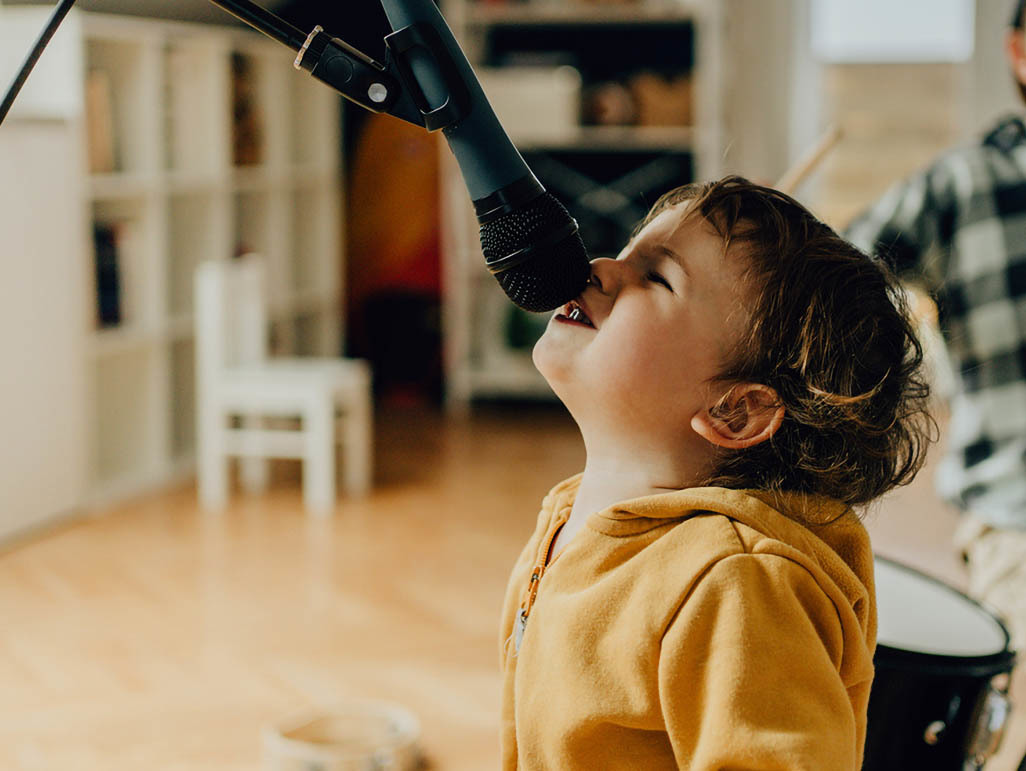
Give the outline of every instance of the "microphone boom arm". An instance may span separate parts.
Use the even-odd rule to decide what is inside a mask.
[[[338,38],[330,36],[319,25],[307,35],[289,23],[249,0],[209,0],[256,30],[296,51],[295,68],[305,70],[351,101],[373,112],[384,112],[433,132],[454,124],[467,113],[469,99],[452,61],[432,26],[424,24],[411,24],[384,37],[387,52],[385,64],[380,63]],[[436,61],[449,89],[449,97],[442,106],[431,108],[418,85],[408,61],[408,54],[416,48],[425,49]]]
[[[417,22],[396,30],[384,38],[387,52],[385,64],[380,63],[340,39],[329,35],[319,26],[307,35],[293,25],[250,0],[209,0],[214,4],[254,29],[297,52],[294,67],[307,71],[347,99],[373,112],[384,112],[417,126],[433,131],[453,126],[469,113],[470,97],[455,64],[433,26]],[[0,103],[0,124],[4,120],[14,101],[49,41],[76,0],[61,0]],[[426,51],[434,61],[448,91],[444,104],[431,107],[415,77],[410,61],[411,54],[417,50]]]
[[[215,4],[249,26],[294,50],[299,51],[307,36],[294,26],[272,13],[248,0],[210,0]]]

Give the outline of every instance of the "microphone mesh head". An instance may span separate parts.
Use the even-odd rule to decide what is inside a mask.
[[[533,249],[526,260],[494,275],[512,302],[525,310],[535,312],[550,311],[577,297],[584,289],[590,278],[590,264],[584,244],[576,230],[552,243],[552,235],[565,228],[572,220],[564,206],[550,194],[546,192],[508,214],[480,225],[480,237],[486,264],[490,266],[523,249]]]

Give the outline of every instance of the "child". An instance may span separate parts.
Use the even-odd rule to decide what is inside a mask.
[[[787,195],[731,176],[718,182],[677,188],[658,200],[617,259],[595,259],[590,286],[552,318],[534,350],[534,361],[581,429],[587,455],[584,472],[556,486],[545,499],[537,526],[511,575],[502,618],[504,685],[502,743],[503,769],[691,769],[857,771],[861,765],[876,629],[872,555],[867,534],[853,509],[912,479],[923,460],[930,420],[924,409],[928,389],[920,377],[921,351],[896,286],[882,265],[867,258]]]

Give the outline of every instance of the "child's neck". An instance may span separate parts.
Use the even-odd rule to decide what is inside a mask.
[[[574,517],[587,516],[622,501],[693,486],[706,477],[714,462],[714,447],[696,435],[671,434],[671,438],[662,440],[652,432],[641,437],[622,434],[610,435],[606,432],[581,430],[586,450],[586,463],[573,509]]]
[[[669,452],[648,458],[642,452],[626,458],[621,453],[603,454],[589,451],[570,516],[558,534],[551,551],[553,558],[581,529],[589,516],[622,501],[681,489],[694,485],[702,476],[704,467],[679,459],[672,463]]]
[[[574,502],[572,517],[586,517],[593,513],[603,510],[619,502],[635,498],[666,492],[688,486],[688,482],[675,475],[654,475],[650,469],[629,467],[625,467],[619,464],[606,464],[588,459]]]

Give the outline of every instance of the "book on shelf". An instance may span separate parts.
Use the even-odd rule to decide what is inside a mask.
[[[97,323],[100,328],[107,328],[120,325],[122,321],[121,279],[119,266],[118,229],[114,224],[95,222],[93,227],[94,235],[95,277],[97,297]]]
[[[232,55],[232,127],[233,163],[238,166],[247,165],[259,165],[263,160],[263,150],[262,119],[257,92],[257,83],[252,61],[246,56],[237,53]]]
[[[89,171],[95,174],[110,173],[116,170],[115,131],[111,80],[109,73],[101,69],[93,69],[87,74],[85,88],[85,110],[87,134],[87,148]]]

